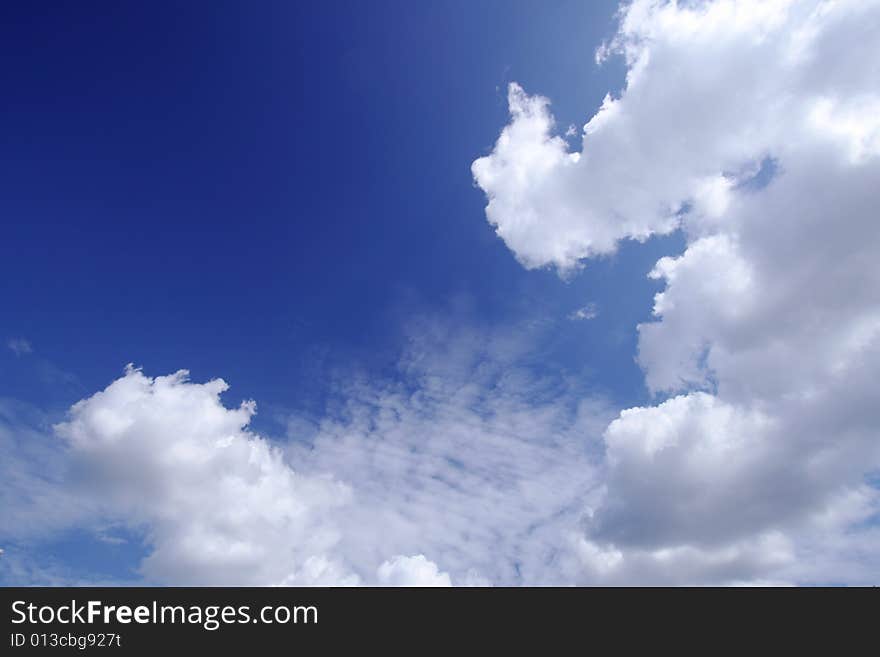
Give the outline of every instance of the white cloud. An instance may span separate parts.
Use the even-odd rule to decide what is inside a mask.
[[[351,486],[356,503],[344,510],[342,548],[362,573],[394,554],[423,554],[451,576],[453,582],[507,584],[570,583],[572,575],[559,567],[560,554],[569,549],[564,540],[582,516],[584,502],[593,495],[600,434],[612,414],[600,400],[586,398],[564,381],[537,376],[523,363],[530,355],[523,347],[530,339],[518,327],[508,333],[484,332],[445,322],[425,322],[410,337],[410,345],[400,367],[402,382],[350,381],[344,406],[323,419],[305,440],[295,440],[289,447],[290,460],[305,472],[332,473]]]
[[[52,497],[78,509],[68,525],[91,531],[97,541],[110,535],[143,536],[147,554],[140,569],[147,582],[182,584],[384,584],[388,585],[566,583],[574,576],[558,566],[593,488],[598,437],[612,414],[601,401],[587,399],[563,380],[538,377],[525,365],[529,329],[490,332],[426,318],[414,324],[396,378],[379,381],[352,377],[336,391],[346,401],[315,423],[292,416],[288,441],[268,441],[247,429],[255,409],[251,401],[229,409],[221,401],[225,382],[193,383],[184,372],[152,379],[133,367],[104,390],[76,404],[55,431],[62,440],[56,457],[65,463],[57,480],[38,487],[32,478],[11,484],[8,494],[17,499],[45,491],[46,504],[23,509],[2,534],[27,538],[64,528],[64,513],[49,523],[39,509],[52,507]]]
[[[590,303],[569,314],[569,319],[574,320],[588,320],[596,318],[599,314],[597,305],[594,303]]]
[[[143,526],[151,551],[141,568],[148,581],[181,583],[298,584],[356,581],[355,577],[330,560],[318,562],[309,558],[326,554],[339,540],[338,530],[326,519],[350,498],[348,487],[328,477],[304,477],[285,464],[282,451],[245,429],[255,409],[251,401],[229,410],[218,399],[227,386],[221,379],[202,384],[189,383],[186,371],[153,379],[130,367],[125,376],[72,408],[69,420],[55,428],[69,447],[75,478],[68,482],[68,492],[85,496],[101,517],[114,518],[134,528]]]
[[[552,265],[567,273],[585,258],[613,251],[618,241],[682,229],[688,242],[684,254],[659,260],[650,276],[666,282],[654,303],[655,321],[639,326],[639,361],[653,393],[685,393],[656,406],[625,411],[608,427],[604,499],[591,511],[583,551],[587,571],[608,581],[653,580],[661,563],[673,581],[736,581],[789,579],[793,581],[877,581],[865,563],[866,545],[876,545],[877,490],[863,482],[880,468],[880,408],[872,375],[880,366],[880,225],[876,220],[876,182],[880,177],[880,2],[770,2],[723,0],[689,4],[636,1],[624,9],[619,34],[601,53],[622,52],[629,66],[626,89],[618,99],[609,97],[586,125],[582,151],[573,153],[555,136],[548,101],[510,86],[511,119],[491,154],[473,163],[474,177],[488,195],[487,218],[526,267]],[[845,566],[826,549],[862,556]],[[773,161],[773,175],[760,171],[766,161]]]
[[[181,584],[409,584],[427,583],[560,584],[875,583],[880,569],[880,496],[870,481],[880,468],[880,415],[875,378],[880,366],[880,224],[876,220],[876,182],[880,177],[878,90],[880,60],[880,2],[770,2],[719,0],[707,3],[634,2],[623,11],[619,35],[602,51],[623,53],[630,69],[622,96],[609,98],[585,127],[583,149],[573,154],[554,130],[548,101],[510,86],[511,119],[491,154],[474,162],[474,176],[489,198],[487,216],[524,265],[573,271],[584,258],[613,252],[618,242],[682,229],[687,241],[685,252],[659,260],[650,275],[666,284],[653,304],[656,320],[639,326],[639,359],[651,392],[672,396],[653,405],[614,413],[560,377],[538,376],[525,364],[530,337],[525,331],[487,332],[428,319],[416,325],[394,378],[382,382],[350,376],[337,391],[345,401],[317,420],[292,416],[288,443],[269,441],[248,429],[255,405],[227,408],[220,400],[224,382],[192,383],[182,373],[153,379],[132,368],[105,390],[76,404],[58,431],[67,447],[55,454],[35,428],[32,441],[0,421],[0,450],[20,460],[0,460],[7,492],[24,504],[3,514],[22,532],[62,526],[124,527],[144,535],[149,553],[141,568],[148,581]],[[44,478],[35,464],[44,457],[52,467]]]
[[[59,494],[65,482],[66,455],[50,434],[51,430],[44,414],[23,403],[0,398],[0,482],[0,525],[3,540],[20,535],[32,535],[80,521],[87,513],[72,497]]]
[[[457,584],[568,583],[573,576],[559,566],[567,535],[580,520],[585,499],[593,495],[599,436],[613,413],[598,399],[583,398],[581,390],[556,377],[538,376],[526,363],[531,357],[529,346],[536,336],[521,326],[502,331],[484,331],[454,321],[423,319],[410,328],[407,348],[399,368],[400,382],[353,380],[347,385],[344,406],[330,413],[305,440],[294,440],[289,447],[290,460],[305,472],[333,473],[351,486],[356,503],[344,511],[343,549],[362,573],[395,555],[425,554]]]
[[[379,583],[386,586],[448,587],[453,584],[448,573],[439,572],[437,565],[427,559],[422,555],[417,555],[412,557],[398,556],[389,561],[383,562],[378,569],[377,574]]]
[[[509,87],[510,124],[504,129],[491,154],[473,162],[473,175],[488,197],[487,215],[499,234],[527,267],[554,265],[564,270],[576,267],[582,258],[613,251],[618,240],[668,232],[677,227],[683,203],[699,200],[722,177],[772,153],[781,158],[795,157],[806,142],[841,151],[848,163],[863,162],[877,153],[876,70],[877,50],[875,2],[779,2],[719,0],[691,5],[637,1],[627,7],[613,50],[624,53],[629,64],[626,89],[620,98],[607,97],[600,110],[585,124],[582,150],[569,153],[565,140],[553,135],[554,123],[547,98],[527,95],[516,83]]]

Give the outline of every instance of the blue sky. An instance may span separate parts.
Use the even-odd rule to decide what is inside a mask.
[[[549,271],[525,272],[482,218],[483,198],[470,177],[469,162],[489,149],[506,115],[505,86],[513,78],[552,98],[561,124],[579,124],[623,78],[619,61],[583,70],[594,45],[613,33],[615,3],[351,3],[297,8],[288,3],[265,3],[245,11],[235,3],[93,8],[5,8],[3,40],[11,65],[4,68],[4,215],[8,217],[0,262],[8,311],[4,337],[30,340],[35,356],[26,363],[5,352],[3,394],[20,397],[26,389],[41,403],[47,393],[66,406],[81,392],[99,387],[130,361],[160,373],[186,365],[196,377],[223,376],[234,383],[234,394],[284,405],[314,390],[316,357],[380,361],[398,347],[400,317],[417,309],[441,309],[465,297],[474,321],[491,323],[515,318],[560,319],[591,301],[600,305],[602,329],[620,328],[622,341],[594,345],[591,324],[559,322],[560,359],[576,370],[589,356],[614,365],[597,383],[621,400],[639,398],[641,385],[630,354],[636,321],[645,317],[652,286],[643,279],[658,254],[673,252],[674,244],[599,263],[566,283]],[[42,385],[32,363],[40,358],[77,377],[64,396],[54,384]]]
[[[0,393],[60,414],[74,402],[118,376],[129,361],[156,375],[187,367],[196,379],[221,376],[231,383],[230,402],[253,397],[261,407],[254,424],[277,432],[274,410],[324,413],[331,370],[356,365],[383,375],[398,358],[407,316],[422,313],[457,313],[462,321],[488,325],[528,320],[553,322],[553,333],[535,348],[546,365],[589,378],[590,385],[626,405],[645,399],[642,377],[632,358],[636,322],[647,317],[655,288],[645,277],[657,255],[673,251],[675,241],[640,250],[630,249],[565,282],[550,271],[524,271],[483,218],[484,197],[472,182],[469,162],[489,149],[506,115],[506,84],[514,78],[556,98],[560,120],[577,125],[624,76],[619,61],[583,74],[594,45],[613,33],[616,3],[323,3],[309,7],[280,2],[244,8],[237,3],[78,8],[6,7],[2,40],[13,65],[4,68],[4,215],[8,217],[0,262],[6,308],[5,339],[26,339],[34,350],[24,358],[4,349]],[[83,542],[93,551],[92,542],[81,538],[58,548],[60,561],[76,561]],[[596,321],[570,321],[567,317],[591,302],[601,309]]]
[[[667,581],[642,563],[669,549],[720,550],[700,511],[685,522],[673,510],[652,508],[648,500],[687,476],[649,471],[639,489],[616,450],[648,437],[676,402],[711,436],[752,433],[778,419],[790,436],[794,384],[755,384],[752,356],[771,370],[801,376],[794,356],[777,356],[778,335],[766,328],[800,321],[799,309],[778,317],[756,308],[748,321],[728,310],[752,307],[742,281],[780,280],[765,263],[761,243],[810,250],[739,217],[771,215],[787,198],[774,179],[792,179],[792,189],[844,178],[847,171],[800,168],[820,142],[783,132],[784,119],[756,110],[786,76],[761,79],[742,119],[725,119],[741,85],[729,51],[677,40],[676,22],[688,9],[619,14],[617,2],[179,3],[7,6],[0,10],[2,187],[0,399],[9,436],[34,436],[36,458],[11,438],[16,472],[38,472],[42,458],[74,474],[66,450],[81,412],[70,408],[122,377],[128,362],[152,378],[187,369],[196,384],[221,377],[232,387],[221,395],[227,411],[252,398],[258,406],[249,429],[271,439],[294,472],[348,481],[365,508],[337,520],[342,547],[362,518],[397,504],[423,483],[408,479],[387,500],[372,487],[387,469],[359,481],[353,447],[320,447],[350,434],[383,441],[435,430],[450,472],[434,472],[432,481],[504,470],[506,449],[489,449],[522,421],[534,430],[523,450],[575,450],[592,478],[535,516],[572,517],[571,527],[589,527],[580,552],[637,563],[608,582]],[[155,566],[180,538],[147,510],[104,510],[3,539],[18,561],[0,574],[6,584],[56,576],[65,581],[174,580],[174,568]],[[418,539],[409,524],[398,541],[355,556],[317,546],[314,552],[367,584],[374,573],[422,572],[458,583],[603,583],[604,572],[590,560],[583,576],[563,548],[534,549],[526,538],[509,546],[509,569],[488,573],[473,540]],[[727,571],[683,572],[677,581],[828,581],[828,567],[765,566],[767,551],[816,547],[801,522],[816,500],[778,511],[761,497],[754,515],[768,520],[729,540],[744,551]],[[850,111],[847,98],[876,92],[868,74],[838,88],[821,66],[806,63],[797,107],[811,108],[817,87],[833,100],[829,116]],[[462,447],[442,428],[467,416],[488,445],[472,462],[448,455]],[[875,300],[862,297],[842,311],[823,296],[799,305],[861,328]],[[828,499],[868,494],[851,459],[823,479]],[[498,131],[530,122],[549,133],[506,154]],[[741,479],[771,496],[777,471],[743,461]],[[841,129],[840,148],[859,138],[867,155],[846,165],[870,175],[874,142]],[[816,332],[786,336],[793,350],[818,347]],[[854,28],[843,18],[827,27],[829,43]],[[582,149],[583,127],[593,116],[579,164],[553,159]],[[806,501],[807,475],[781,487]],[[380,433],[389,408],[407,429]],[[81,482],[59,474],[57,486],[74,498]],[[520,491],[539,474],[517,463]],[[752,63],[777,55],[743,44]],[[858,205],[850,234],[867,238]],[[255,583],[306,581],[273,572]],[[780,25],[811,20],[786,8]],[[740,16],[759,15],[756,3],[740,2]],[[614,53],[598,65],[595,51],[605,42]],[[685,450],[689,428],[667,439]],[[743,277],[702,271],[705,261]],[[551,163],[545,180],[532,147]],[[867,437],[849,452],[873,455]],[[607,93],[619,101],[617,114],[602,105]],[[508,92],[513,82],[526,91],[522,101]],[[791,288],[812,281],[806,268]],[[470,168],[482,156],[492,172]],[[803,370],[804,389],[819,375]],[[655,538],[638,538],[659,522]],[[637,416],[612,418],[635,406]],[[688,68],[701,57],[706,71]]]

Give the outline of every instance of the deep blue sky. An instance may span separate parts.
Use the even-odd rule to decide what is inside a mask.
[[[54,412],[110,383],[130,360],[153,376],[188,367],[197,381],[220,375],[233,385],[230,402],[254,397],[263,409],[320,406],[324,368],[352,362],[381,373],[393,361],[407,317],[420,312],[443,313],[465,300],[467,320],[492,327],[535,318],[550,319],[559,325],[539,350],[548,367],[579,373],[621,405],[637,404],[647,394],[633,359],[636,322],[646,320],[656,285],[644,279],[658,255],[675,251],[675,239],[623,251],[565,283],[550,271],[524,271],[484,219],[484,195],[471,183],[470,162],[490,149],[507,118],[505,87],[512,80],[551,98],[560,127],[584,124],[607,92],[622,87],[622,63],[593,64],[593,51],[614,29],[615,2],[504,2],[196,3],[6,3],[0,11],[0,132],[2,136],[0,290],[4,300],[0,339],[26,338],[35,348],[30,356],[0,355],[0,396],[19,398]],[[565,316],[589,302],[597,303],[601,316],[589,322],[569,322]]]

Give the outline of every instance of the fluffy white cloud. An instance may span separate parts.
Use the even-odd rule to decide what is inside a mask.
[[[623,54],[630,70],[621,97],[608,99],[584,127],[583,149],[573,154],[554,132],[548,101],[510,86],[511,119],[491,154],[473,163],[474,176],[489,198],[487,217],[526,267],[552,266],[569,273],[586,258],[614,251],[618,242],[682,229],[687,249],[658,261],[650,275],[666,284],[653,304],[656,320],[640,326],[638,359],[657,405],[612,412],[567,381],[525,367],[528,331],[485,332],[431,320],[416,326],[395,376],[385,382],[352,376],[341,385],[342,403],[320,419],[291,417],[287,441],[269,441],[248,429],[255,405],[227,408],[220,400],[224,382],[191,383],[183,373],[152,379],[133,368],[103,391],[75,405],[58,429],[66,449],[54,452],[39,429],[25,435],[7,428],[0,405],[0,447],[6,494],[23,503],[4,510],[4,525],[26,532],[70,522],[102,532],[116,522],[144,535],[149,553],[141,568],[148,581],[184,584],[668,584],[830,582],[875,583],[880,567],[880,503],[875,478],[880,466],[880,407],[875,379],[880,365],[880,223],[876,221],[876,181],[880,179],[880,2],[770,2],[722,0],[683,4],[638,0],[622,10],[620,31],[599,55]],[[51,466],[44,477],[35,464],[44,458]]]
[[[144,529],[151,550],[141,569],[148,580],[179,583],[294,584],[357,583],[357,577],[326,556],[339,540],[339,532],[331,521],[333,510],[350,500],[349,488],[328,477],[308,477],[297,474],[285,462],[281,450],[245,429],[256,408],[250,401],[233,410],[225,408],[218,397],[228,387],[221,379],[202,384],[190,383],[184,370],[170,376],[150,378],[130,367],[123,378],[71,408],[70,419],[55,428],[69,446],[74,475],[67,488],[90,501],[97,515]]]
[[[613,251],[618,240],[668,232],[679,226],[683,208],[691,204],[690,216],[715,217],[721,212],[737,180],[768,154],[787,160],[809,142],[839,152],[848,164],[866,163],[878,151],[877,73],[876,2],[768,2],[761,0],[723,0],[686,5],[640,0],[629,5],[623,13],[620,31],[606,52],[623,52],[629,65],[626,88],[620,99],[609,96],[585,126],[582,150],[569,153],[566,141],[553,134],[554,124],[547,98],[527,95],[517,84],[511,84],[508,98],[512,121],[502,132],[491,154],[472,163],[475,180],[488,196],[487,216],[510,247],[529,268],[551,264],[563,269],[575,268],[582,258]]]
[[[452,585],[450,577],[447,573],[439,572],[437,565],[427,559],[422,555],[417,555],[412,557],[398,556],[381,564],[377,572],[378,580],[380,584],[387,586],[447,587]]]
[[[108,527],[143,539],[147,555],[139,567],[147,582],[182,584],[325,584],[442,585],[570,583],[574,575],[561,565],[577,567],[571,535],[594,488],[598,438],[613,414],[601,401],[583,398],[578,388],[555,377],[539,377],[528,365],[529,328],[518,327],[501,332],[470,329],[461,323],[425,319],[414,323],[396,376],[383,381],[352,377],[336,391],[345,400],[317,421],[291,416],[288,438],[269,441],[247,429],[256,408],[251,401],[229,409],[221,402],[225,382],[192,383],[185,372],[151,378],[133,367],[102,391],[72,406],[67,420],[56,426],[55,460],[64,463],[54,480],[38,486],[36,477],[10,482],[9,497],[45,497],[45,503],[23,507],[3,533],[7,539],[15,526],[26,537],[69,526],[92,531],[97,540],[105,540]],[[53,499],[66,501],[51,524],[40,509],[52,509]],[[12,467],[18,473],[28,472],[21,458]],[[18,446],[9,444],[10,453],[22,455]]]
[[[511,119],[491,154],[473,163],[474,178],[488,195],[487,217],[526,267],[551,265],[568,272],[588,257],[614,250],[616,242],[681,229],[688,240],[684,254],[661,259],[650,274],[667,285],[654,301],[655,321],[639,326],[639,361],[653,393],[685,393],[653,407],[626,410],[605,431],[607,457],[603,500],[590,510],[582,552],[588,572],[614,582],[673,574],[676,581],[743,581],[779,577],[801,581],[837,581],[838,573],[815,565],[829,560],[821,545],[864,555],[863,544],[876,545],[877,490],[864,482],[880,467],[880,406],[872,376],[880,367],[880,227],[876,219],[876,183],[880,176],[880,2],[770,2],[722,0],[684,4],[637,0],[624,8],[619,32],[598,58],[621,52],[629,65],[626,88],[618,99],[609,97],[585,127],[582,151],[573,153],[554,134],[548,101],[510,86]],[[840,570],[872,582],[870,570],[851,566]]]

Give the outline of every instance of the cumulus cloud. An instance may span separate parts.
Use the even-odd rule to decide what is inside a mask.
[[[27,536],[64,529],[63,514],[49,525],[39,510],[62,498],[79,510],[68,523],[104,541],[111,526],[143,539],[146,555],[139,568],[146,582],[181,584],[470,585],[571,582],[572,576],[559,563],[575,564],[571,535],[595,486],[598,437],[613,414],[607,405],[557,377],[536,374],[528,365],[528,329],[490,331],[441,320],[414,321],[396,376],[380,381],[350,374],[336,392],[343,401],[316,421],[291,415],[288,437],[269,440],[248,429],[256,408],[252,401],[230,408],[220,400],[227,387],[223,380],[193,383],[185,371],[153,378],[132,367],[105,389],[73,405],[65,421],[55,426],[56,459],[64,463],[56,480],[36,489],[34,480],[12,482],[8,494],[17,498],[34,489],[47,497],[46,505],[23,510],[18,522],[2,532]]]
[[[608,97],[584,128],[582,149],[572,153],[554,131],[548,100],[510,85],[510,120],[491,153],[473,163],[474,178],[488,196],[487,218],[524,265],[572,271],[587,258],[613,251],[618,242],[681,230],[688,241],[684,253],[660,259],[649,276],[666,283],[654,302],[655,321],[640,325],[638,358],[652,393],[680,395],[655,406],[626,410],[604,432],[607,454],[603,501],[590,511],[582,549],[587,569],[610,580],[635,575],[647,580],[662,565],[680,581],[742,581],[778,577],[815,581],[835,579],[837,573],[809,566],[827,559],[819,544],[863,555],[876,541],[877,489],[866,483],[880,466],[878,398],[870,374],[880,368],[880,225],[876,220],[876,181],[880,175],[880,2],[766,2],[730,0],[684,4],[636,0],[622,10],[619,33],[599,54],[624,56],[629,69],[621,97]],[[872,581],[869,569],[845,569]]]
[[[724,0],[686,5],[643,0],[632,3],[624,10],[620,30],[610,49],[625,56],[629,68],[625,90],[619,99],[608,95],[597,113],[584,125],[582,150],[569,152],[566,141],[554,134],[554,121],[546,98],[529,95],[514,82],[509,89],[510,124],[503,130],[491,154],[473,162],[474,178],[490,200],[485,212],[499,234],[527,267],[554,265],[562,269],[575,268],[583,258],[612,251],[620,239],[641,239],[678,228],[685,204],[693,204],[690,215],[709,219],[722,211],[739,173],[771,153],[781,158],[795,156],[806,143],[829,148],[848,164],[866,163],[878,150],[874,82],[877,71],[876,7],[874,2],[763,2],[755,0]]]
[[[880,224],[876,220],[876,182],[880,177],[880,2],[762,2],[746,0],[682,3],[637,0],[622,9],[619,31],[597,57],[623,56],[629,69],[623,94],[608,98],[584,127],[582,149],[573,152],[555,131],[549,100],[510,85],[510,119],[491,153],[473,163],[474,178],[488,196],[487,217],[525,267],[551,266],[568,275],[589,258],[613,252],[620,242],[681,230],[687,247],[658,261],[649,275],[665,285],[654,300],[654,320],[639,326],[638,360],[656,404],[615,411],[568,380],[528,367],[530,334],[521,329],[487,331],[436,320],[416,322],[394,376],[381,380],[349,374],[339,385],[339,402],[318,418],[291,415],[285,440],[271,440],[249,429],[256,405],[225,406],[223,380],[193,383],[184,372],[152,378],[131,367],[106,389],[76,404],[55,431],[60,447],[42,426],[18,432],[21,423],[0,406],[0,447],[6,492],[22,505],[3,505],[4,526],[25,533],[62,527],[66,519],[101,536],[110,525],[142,535],[148,551],[140,570],[149,582],[185,584],[618,584],[875,583],[880,564],[879,401],[875,379],[880,366]]]
[[[379,583],[386,586],[447,587],[451,586],[451,580],[448,574],[439,572],[437,565],[429,561],[422,555],[417,555],[412,557],[396,556],[392,560],[381,563],[377,573]]]
[[[346,503],[351,494],[345,485],[327,477],[300,476],[285,463],[281,450],[246,429],[255,409],[253,402],[243,402],[238,408],[226,409],[218,397],[228,386],[220,379],[201,384],[190,382],[185,371],[152,379],[131,367],[125,375],[100,392],[72,407],[69,420],[56,426],[56,433],[69,445],[73,474],[67,489],[89,499],[98,517],[115,519],[145,530],[151,551],[141,568],[147,580],[178,583],[291,584],[356,583],[358,578],[326,555],[339,540],[338,530],[327,520],[335,508]]]

